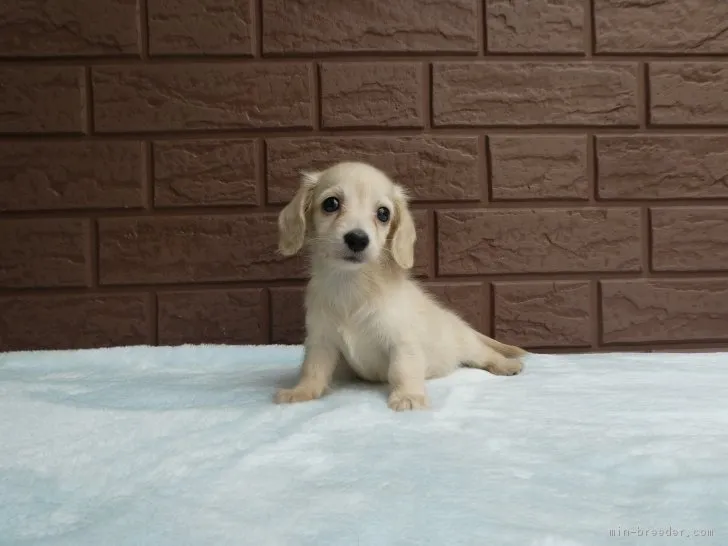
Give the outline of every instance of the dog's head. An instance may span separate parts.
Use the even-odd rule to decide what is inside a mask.
[[[279,250],[285,256],[295,255],[306,245],[317,259],[329,261],[334,267],[353,270],[368,264],[393,263],[403,269],[409,269],[413,266],[416,231],[413,219],[408,207],[408,199],[404,189],[379,170],[365,163],[353,162],[341,162],[322,171],[303,173],[300,187],[292,200],[280,213],[278,222],[280,235]]]

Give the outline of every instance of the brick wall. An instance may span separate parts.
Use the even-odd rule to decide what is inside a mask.
[[[506,341],[544,350],[714,347],[728,342],[728,33],[728,3],[709,0],[370,0],[4,0],[0,16],[0,349],[53,348],[145,343],[222,342],[239,343],[298,342],[301,336],[301,288],[306,276],[300,260],[277,257],[275,215],[294,192],[298,170],[353,158],[373,162],[413,189],[420,233],[416,274],[478,326]]]

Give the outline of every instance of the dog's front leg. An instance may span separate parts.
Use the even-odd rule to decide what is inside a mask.
[[[337,367],[339,355],[337,349],[325,342],[313,343],[308,342],[305,347],[305,353],[298,384],[291,389],[281,389],[276,393],[275,400],[278,404],[309,401],[320,398],[326,390]]]
[[[425,384],[426,378],[426,363],[419,351],[409,347],[405,346],[396,348],[392,351],[388,377],[391,390],[387,406],[396,411],[403,411],[427,408],[429,404],[427,397]]]

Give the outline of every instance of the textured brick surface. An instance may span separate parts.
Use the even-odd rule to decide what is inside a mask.
[[[86,114],[83,99],[83,70],[75,67],[34,67],[14,68],[0,67],[0,133],[79,133],[83,131]]]
[[[728,37],[726,33],[725,22],[728,18],[728,4],[711,0],[594,0],[596,48],[599,53],[673,53],[682,54],[725,53],[728,48]]]
[[[171,141],[154,142],[154,192],[155,204],[160,207],[210,205],[256,205],[259,201],[256,174],[256,146],[253,140],[237,140]]]
[[[697,280],[652,280],[604,281],[601,286],[602,302],[602,335],[604,343],[645,343],[681,340],[728,340],[728,284],[723,280]]]
[[[88,279],[87,274],[88,220],[45,219],[43,220],[0,220],[0,287],[22,288],[27,287],[86,286]]]
[[[433,253],[432,248],[434,243],[433,234],[433,229],[430,212],[423,210],[417,210],[412,212],[417,232],[417,238],[415,246],[415,262],[412,270],[412,274],[417,277],[426,277],[430,275],[431,269],[435,267],[432,258]]]
[[[385,127],[421,127],[424,123],[423,105],[421,96],[423,72],[421,64],[411,63],[324,63],[321,68],[322,126],[327,128],[380,126]]]
[[[93,90],[95,117],[95,129],[101,132],[130,131],[151,131],[250,128],[310,127],[312,107],[309,68],[302,64],[277,64],[265,67],[241,64],[211,64],[134,67],[104,67],[93,70]]]
[[[99,226],[99,246],[100,280],[104,284],[160,283],[247,280],[265,280],[279,278],[302,277],[301,260],[281,258],[277,251],[277,231],[276,216],[271,214],[228,216],[185,216],[154,218],[118,218],[101,220]]]
[[[637,210],[612,208],[608,209],[552,209],[483,211],[475,210],[443,210],[438,213],[439,261],[439,274],[533,273],[631,271],[640,271],[640,257],[639,214]]]
[[[509,282],[495,283],[494,290],[495,336],[505,342],[527,347],[582,347],[589,346],[591,342],[590,329],[590,283],[581,281],[563,282]]]
[[[654,269],[658,271],[728,271],[728,207],[707,207],[705,208],[656,208],[651,211],[652,239],[652,261]]]
[[[297,344],[302,343],[305,337],[304,289],[297,287],[271,288],[271,342],[275,344]]]
[[[68,143],[17,142],[0,146],[0,210],[45,210],[142,207],[143,203],[142,185],[144,174],[142,147],[139,142],[122,142],[108,143],[85,141]]]
[[[263,4],[263,49],[265,53],[364,52],[475,52],[478,48],[478,31],[477,0],[439,0],[424,2],[417,0],[399,0],[392,2],[381,2],[370,0],[350,4],[335,0],[266,0]]]
[[[333,0],[7,0],[0,11],[0,348],[69,347],[135,343],[299,343],[304,337],[302,289],[308,274],[304,257],[284,258],[277,252],[277,213],[293,197],[303,170],[317,170],[342,160],[364,160],[381,168],[410,191],[418,232],[414,275],[440,299],[486,333],[542,351],[728,347],[725,312],[728,281],[728,37],[728,3],[711,0],[410,0],[344,2]]]
[[[0,55],[20,57],[118,55],[138,54],[140,50],[138,22],[138,0],[77,0],[51,1],[5,0],[0,7]]]
[[[524,53],[530,52],[545,53],[579,53],[584,51],[584,0],[486,0],[487,26],[487,47],[489,52]]]
[[[677,63],[658,62],[650,64],[650,114],[652,123],[659,125],[724,125],[728,123],[728,63]]]
[[[144,344],[149,343],[149,334],[151,323],[146,295],[127,294],[115,296],[102,295],[36,296],[0,298],[0,351],[43,349],[73,349]]]
[[[436,62],[433,68],[433,121],[438,126],[499,125],[621,125],[628,126],[637,124],[637,85],[635,65],[630,63],[592,63],[500,62]]]
[[[475,328],[483,332],[487,332],[490,314],[489,310],[488,295],[482,283],[474,282],[453,283],[431,282],[423,285],[438,301],[448,306]]]
[[[599,171],[599,196],[604,199],[704,199],[728,197],[728,137],[716,136],[648,136],[616,137],[604,136],[597,139],[597,152]]]
[[[504,137],[496,136],[490,138],[489,143],[492,162],[492,195],[494,200],[527,200],[556,199],[584,200],[588,198],[587,151],[587,140],[582,137]]]
[[[193,55],[252,55],[252,0],[148,0],[149,22],[149,47],[151,55],[174,55],[178,54]]]
[[[364,137],[358,138],[276,139],[269,141],[267,146],[268,200],[273,203],[285,203],[292,198],[300,182],[299,171],[307,169],[322,169],[335,162],[345,160],[357,160],[369,162],[388,172],[394,179],[408,188],[415,200],[426,201],[451,200],[479,200],[482,195],[477,163],[478,159],[477,137],[439,137],[419,136],[415,137]]]
[[[158,329],[159,343],[165,345],[175,345],[187,343],[248,344],[261,344],[267,342],[267,326],[265,320],[266,296],[263,289],[242,289],[240,290],[214,290],[187,292],[166,292],[158,295]]]

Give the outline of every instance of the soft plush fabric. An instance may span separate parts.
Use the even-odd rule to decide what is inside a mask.
[[[360,384],[337,390],[320,401],[281,407],[270,402],[275,389],[294,382],[302,348],[185,346],[176,348],[143,347],[61,352],[11,353],[0,355],[0,545],[132,546],[234,546],[537,545],[728,544],[728,354],[601,354],[574,356],[528,356],[523,376],[496,377],[482,371],[465,369],[429,384],[431,410],[398,414],[387,409],[385,389]],[[685,533],[683,540],[663,534]]]

